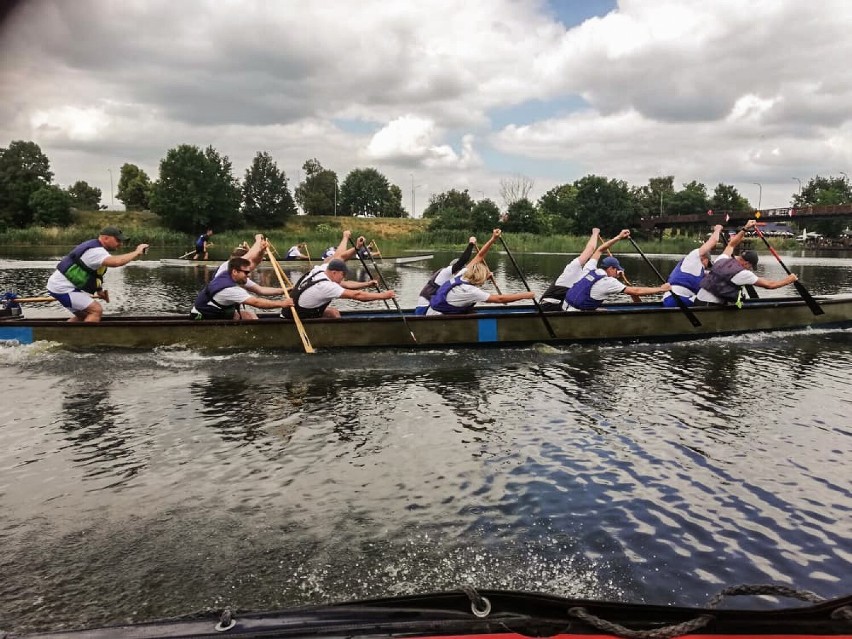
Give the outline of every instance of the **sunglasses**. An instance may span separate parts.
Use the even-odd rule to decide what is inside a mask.
[[[244,273],[242,274],[250,275],[252,271],[250,270],[245,270],[239,269],[239,272]]]

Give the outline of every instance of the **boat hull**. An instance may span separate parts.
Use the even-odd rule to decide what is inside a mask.
[[[825,313],[816,317],[799,298],[769,298],[747,303],[742,309],[731,307],[693,309],[702,326],[694,327],[679,309],[664,308],[658,304],[608,306],[606,310],[586,313],[537,313],[532,306],[481,307],[473,314],[455,316],[414,316],[407,310],[405,323],[399,313],[388,311],[344,312],[340,320],[326,319],[302,320],[312,346],[317,349],[500,346],[536,343],[560,344],[605,341],[674,341],[762,331],[806,329],[813,327],[852,328],[852,295],[818,299]],[[42,340],[55,342],[74,348],[119,348],[146,349],[179,345],[194,349],[266,348],[302,351],[303,344],[293,322],[268,313],[255,321],[212,320],[194,321],[185,316],[107,317],[97,324],[71,323],[61,319],[0,318],[0,340],[24,344]],[[548,324],[555,336],[550,335]]]

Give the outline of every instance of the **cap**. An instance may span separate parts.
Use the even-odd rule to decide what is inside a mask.
[[[758,261],[758,255],[756,251],[752,250],[746,250],[741,253],[740,257],[751,264],[752,268],[756,268]]]
[[[621,272],[624,270],[617,259],[612,256],[607,256],[600,262],[599,267],[602,269],[613,267],[618,271]]]
[[[346,274],[347,268],[345,262],[338,258],[330,260],[325,270],[340,271]]]
[[[116,227],[112,226],[107,226],[100,231],[99,235],[111,236],[121,241],[126,241],[128,238],[124,235],[122,231]]]

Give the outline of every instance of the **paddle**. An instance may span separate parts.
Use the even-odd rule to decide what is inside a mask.
[[[680,296],[672,293],[672,295],[681,310],[687,317],[694,327],[702,326],[699,320]],[[666,284],[666,280],[662,275],[650,261],[644,253],[635,242],[632,237],[628,236],[628,238],[635,249],[643,258],[648,265],[650,266],[662,283]]]
[[[793,284],[799,294],[815,316],[825,314],[822,308],[807,290],[803,284],[797,280]],[[762,240],[766,246],[784,270],[788,275],[792,274],[780,257],[757,226],[754,226],[753,229]]]
[[[314,353],[315,350],[311,344],[305,329],[299,317],[295,305],[291,307],[291,314],[300,337],[303,344],[304,349],[306,353]],[[286,277],[280,265],[268,246],[266,250],[268,259],[273,267],[286,299],[290,299],[285,282]]]
[[[749,284],[744,287],[750,299],[759,299],[759,295],[753,285]],[[726,245],[730,242],[730,235],[726,231],[722,231],[722,237]]]
[[[369,279],[374,279],[371,272],[359,251],[357,247],[350,236],[349,238],[349,242],[355,249],[355,255],[361,263]],[[375,287],[377,291],[381,293],[382,290],[377,283]],[[388,304],[387,300],[383,300],[387,309],[390,309],[390,305]]]
[[[392,300],[403,321],[404,324],[414,342],[417,343],[417,340],[413,332],[408,324],[405,316],[395,297]],[[374,268],[379,279],[386,290],[390,290],[373,257],[371,251],[369,255]],[[355,252],[362,264],[369,277],[373,279],[370,271],[356,247],[356,251]],[[385,305],[389,307],[385,299]],[[350,238],[349,238],[352,243],[351,236]],[[377,285],[380,293],[381,291]]]
[[[182,259],[187,258],[187,257],[196,253],[196,250],[194,249],[186,253],[178,258],[176,259]]]
[[[511,252],[503,239],[502,235],[498,235],[503,248],[509,257],[528,292],[532,292],[523,273]],[[538,312],[551,338],[556,338],[556,335],[549,321],[539,303],[535,297],[533,297],[532,301]]]
[[[11,297],[4,300],[5,302],[14,304],[19,303],[40,303],[55,302],[59,301],[56,298],[48,296],[43,297],[31,297],[27,298],[15,297]]]

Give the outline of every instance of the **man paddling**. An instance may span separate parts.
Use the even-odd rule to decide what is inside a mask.
[[[266,238],[261,234],[256,234],[254,242],[251,247],[241,246],[235,248],[230,257],[242,257],[250,263],[249,270],[253,270],[257,268],[263,260],[263,256],[268,246]],[[248,277],[245,282],[239,284],[243,288],[255,296],[283,296],[285,292],[283,288],[263,286],[255,282]],[[230,260],[220,265],[214,275],[213,279],[230,270]],[[251,319],[248,315],[251,311],[242,311],[247,316],[243,319]]]
[[[742,288],[750,285],[772,290],[798,282],[797,276],[792,273],[780,280],[770,280],[759,277],[753,272],[758,263],[758,254],[752,250],[747,250],[735,256],[734,252],[743,240],[746,232],[758,223],[752,218],[729,241],[723,252],[715,261],[712,268],[701,281],[694,306],[721,306],[731,303],[741,307]]]
[[[283,300],[272,300],[251,295],[246,287],[252,267],[252,262],[239,256],[230,259],[225,270],[217,275],[200,292],[190,313],[190,317],[197,320],[208,319],[240,319],[257,320],[257,315],[252,311],[241,307],[245,305],[265,309],[285,308],[292,306],[292,300],[288,298]]]
[[[606,243],[597,249],[589,260],[587,266],[579,280],[567,291],[563,308],[568,311],[590,311],[599,309],[607,299],[615,295],[622,293],[638,298],[644,295],[663,293],[671,289],[671,285],[667,283],[657,287],[651,287],[627,286],[616,278],[624,271],[616,257],[611,256],[601,259],[602,252],[609,248],[606,244],[614,244],[616,241],[630,237],[630,230],[624,229],[610,242]]]
[[[678,295],[686,306],[692,306],[700,289],[700,282],[712,266],[710,258],[711,253],[719,241],[720,235],[723,229],[723,225],[716,225],[708,240],[698,248],[694,249],[678,262],[670,274],[667,281],[672,285],[672,290],[663,295],[663,306],[675,308],[679,306],[674,296]]]
[[[104,310],[99,302],[93,300],[93,295],[108,302],[109,298],[108,291],[103,289],[103,278],[107,268],[114,268],[124,266],[147,251],[149,244],[139,244],[134,251],[120,255],[110,255],[110,251],[116,250],[127,238],[119,228],[110,225],[101,230],[97,238],[81,243],[60,261],[47,283],[48,292],[67,309],[73,314],[69,322],[100,322]]]

